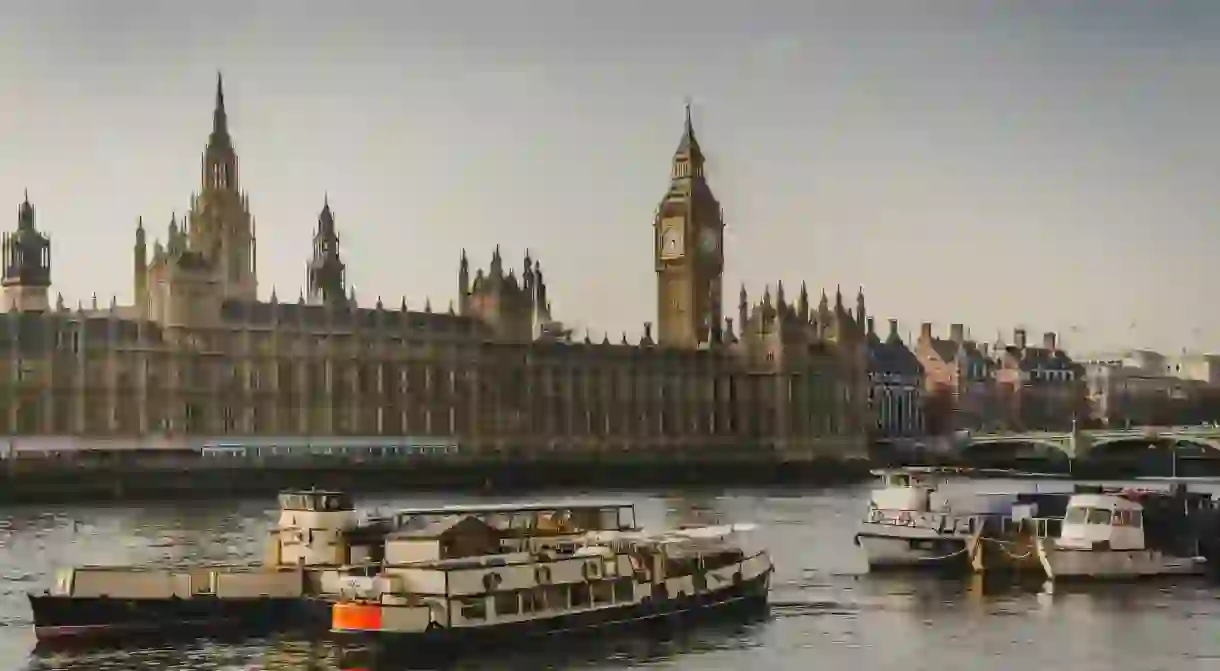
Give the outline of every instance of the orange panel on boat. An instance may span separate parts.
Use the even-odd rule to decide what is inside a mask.
[[[381,605],[371,604],[349,603],[335,603],[332,608],[332,628],[347,630],[380,630],[382,622]]]

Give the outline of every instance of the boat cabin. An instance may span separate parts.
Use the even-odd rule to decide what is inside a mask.
[[[564,501],[562,502],[526,504],[480,504],[404,509],[394,514],[393,528],[402,531],[410,531],[430,527],[443,520],[457,516],[470,516],[482,521],[501,532],[501,542],[507,548],[517,551],[536,551],[546,548],[551,548],[592,531],[625,531],[637,529],[634,503],[618,501]]]
[[[280,515],[278,524],[272,534],[267,563],[278,566],[342,567],[375,565],[387,558],[386,542],[390,535],[397,534],[399,548],[398,563],[418,555],[423,560],[445,558],[457,550],[443,546],[448,540],[437,535],[455,523],[470,526],[469,518],[496,532],[496,551],[516,551],[533,552],[566,544],[591,531],[636,530],[635,510],[633,503],[617,501],[566,501],[530,504],[475,504],[403,509],[390,516],[359,522],[352,496],[336,491],[310,489],[284,491],[279,495]],[[436,549],[424,550],[425,540],[433,545]],[[435,536],[426,540],[420,533]]]
[[[1143,506],[1119,494],[1097,494],[1077,494],[1072,496],[1068,503],[1057,545],[1065,549],[1098,550],[1145,550]]]
[[[416,529],[396,531],[386,537],[385,562],[391,565],[443,560],[500,553],[502,532],[482,520],[470,515],[454,515],[440,520],[428,526]]]
[[[369,546],[351,547],[345,538],[346,532],[357,527],[359,523],[353,499],[350,495],[340,491],[309,489],[282,491],[278,497],[280,512],[278,523],[272,533],[269,563],[275,565],[327,566],[366,561],[370,551]]]
[[[873,491],[870,500],[870,507],[881,510],[914,511],[926,511],[930,509],[930,496],[942,482],[944,471],[940,469],[929,469],[908,468],[904,469],[892,469],[876,470],[872,473],[880,478],[882,488]]]

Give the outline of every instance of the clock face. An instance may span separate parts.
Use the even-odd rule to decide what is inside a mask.
[[[712,254],[716,252],[719,245],[719,241],[716,232],[710,229],[704,229],[700,235],[700,247],[703,252],[707,254]]]
[[[683,253],[683,243],[681,233],[681,229],[675,226],[671,226],[663,229],[660,240],[661,247],[660,252],[661,258],[666,259],[671,259],[681,257]]]

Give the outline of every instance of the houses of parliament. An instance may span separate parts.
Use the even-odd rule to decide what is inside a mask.
[[[446,309],[408,310],[406,305],[359,305],[347,281],[337,220],[325,198],[317,219],[305,290],[297,298],[258,298],[257,234],[218,77],[211,131],[201,157],[201,185],[184,217],[171,217],[162,240],[151,241],[142,218],[134,230],[132,305],[66,307],[62,297],[51,300],[51,239],[41,229],[29,197],[18,206],[16,229],[3,238],[3,309],[0,313],[1,360],[0,429],[14,436],[112,437],[295,436],[416,436],[455,439],[464,453],[512,456],[680,451],[730,455],[746,450],[790,460],[863,455],[869,423],[867,363],[869,331],[863,294],[848,308],[838,290],[814,303],[803,284],[791,297],[781,283],[750,298],[743,286],[734,313],[724,314],[724,214],[704,173],[704,155],[687,111],[665,192],[653,217],[657,315],[638,342],[577,339],[554,317],[542,265],[528,254],[516,264],[494,251],[486,268],[474,268],[464,251],[457,263],[457,299]]]

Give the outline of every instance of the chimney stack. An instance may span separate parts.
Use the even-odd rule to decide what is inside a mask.
[[[888,338],[891,340],[899,340],[899,321],[896,319],[889,319],[889,331]]]
[[[951,340],[957,343],[961,343],[965,341],[964,332],[964,324],[950,324],[950,340]]]
[[[1043,334],[1043,347],[1048,350],[1055,351],[1057,348],[1057,338],[1055,332],[1047,332]]]
[[[929,322],[925,322],[921,324],[920,339],[923,340],[932,340],[932,324]]]
[[[875,335],[875,321],[873,317],[867,317],[867,331],[869,336]]]
[[[651,341],[652,339],[652,322],[644,322],[644,336],[646,340]]]
[[[1018,328],[1014,330],[1014,345],[1019,349],[1023,349],[1027,346],[1026,337],[1026,330]]]

